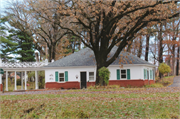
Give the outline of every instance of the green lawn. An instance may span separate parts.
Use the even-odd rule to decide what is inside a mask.
[[[61,91],[54,93],[42,94],[22,95],[17,95],[1,96],[0,105],[1,103],[1,118],[172,118],[176,118],[180,117],[179,113],[180,105],[179,97],[180,93],[180,89],[174,88],[173,89],[174,92],[169,92],[170,88],[160,88],[152,89],[154,88],[149,89],[141,88],[122,89],[105,89],[71,90]]]

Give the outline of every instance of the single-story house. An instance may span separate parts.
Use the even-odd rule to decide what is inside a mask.
[[[92,50],[88,48],[86,48],[81,50],[63,58],[49,64],[50,65],[44,66],[45,72],[45,86],[46,88],[63,89],[75,88],[77,89],[81,88],[85,88],[91,85],[95,85],[96,73],[96,63],[94,55]],[[155,68],[156,66],[135,56],[131,54],[126,52],[122,52],[119,56],[108,68],[110,72],[109,86],[110,85],[119,85],[124,87],[131,86],[136,87],[140,87],[147,84],[153,84],[155,81]],[[117,47],[114,47],[110,53],[110,58],[115,52]]]

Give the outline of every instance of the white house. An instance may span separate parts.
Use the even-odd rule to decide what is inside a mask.
[[[46,66],[44,66],[45,72],[45,78],[46,88],[66,89],[71,88],[85,88],[91,85],[95,85],[96,73],[96,62],[94,56],[93,51],[88,48],[84,48],[86,49],[80,50],[80,51],[63,58],[52,63]],[[109,85],[119,85],[124,87],[126,86],[130,86],[139,87],[147,84],[151,84],[155,82],[154,80],[155,78],[154,74],[155,68],[156,66],[137,57],[129,53],[121,53],[117,59],[108,67],[110,74]],[[110,58],[115,52],[116,48],[113,48],[110,54]],[[121,59],[121,63],[119,62]]]

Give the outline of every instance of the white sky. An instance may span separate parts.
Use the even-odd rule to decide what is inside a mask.
[[[2,14],[4,11],[5,6],[7,6],[6,2],[7,2],[12,0],[0,0],[0,13]]]
[[[2,15],[4,12],[6,6],[8,6],[8,3],[12,1],[22,1],[20,0],[0,0],[0,14]]]

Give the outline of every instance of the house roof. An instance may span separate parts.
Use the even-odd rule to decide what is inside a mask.
[[[95,66],[96,64],[95,57],[93,52],[90,48],[87,48],[83,49],[70,55],[56,61],[44,67],[65,67],[82,66]],[[155,65],[152,64],[137,57],[131,54],[126,52],[121,52],[119,56],[111,65],[117,65],[134,64],[143,64],[155,66]],[[114,47],[111,51],[110,53],[110,57],[112,57],[115,52],[117,48],[118,47]],[[121,58],[121,63],[120,61]]]

